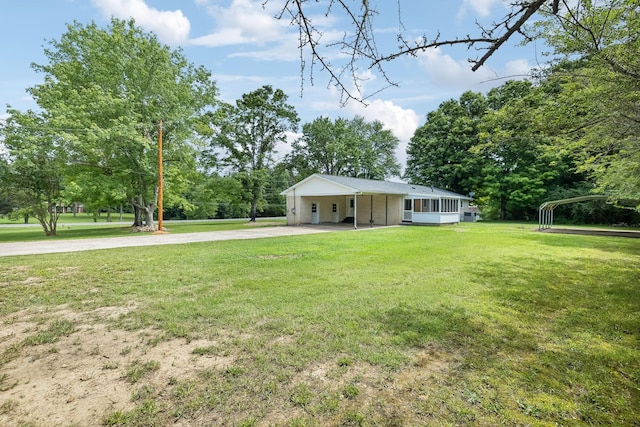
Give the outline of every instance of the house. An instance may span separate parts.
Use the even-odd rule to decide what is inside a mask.
[[[470,197],[428,186],[319,174],[314,174],[285,190],[281,194],[286,196],[287,218],[287,225],[331,223],[353,223],[356,229],[358,224],[381,225],[417,224],[449,224],[461,222],[464,212],[469,212]]]

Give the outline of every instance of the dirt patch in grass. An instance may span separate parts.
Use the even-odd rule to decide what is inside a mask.
[[[147,383],[160,390],[177,377],[184,378],[202,369],[222,368],[232,363],[231,357],[194,354],[194,349],[211,347],[214,343],[207,341],[187,341],[175,339],[157,343],[158,332],[150,330],[132,332],[111,328],[107,322],[101,323],[95,319],[108,319],[130,311],[133,307],[106,307],[84,313],[74,312],[62,306],[58,311],[46,313],[47,322],[42,322],[43,314],[33,310],[24,310],[0,320],[0,359],[4,362],[0,369],[0,425],[66,426],[71,425],[100,425],[108,412],[115,410],[125,411],[133,408],[132,396],[140,386],[134,375],[136,367],[155,363],[156,369],[141,373]],[[73,331],[40,344],[32,345],[24,344],[50,330],[55,321],[71,322]]]
[[[148,422],[160,425],[288,425],[294,421],[316,425],[359,425],[350,422],[366,416],[394,426],[396,421],[409,425],[421,423],[411,406],[417,392],[425,400],[433,376],[444,375],[451,369],[453,358],[435,349],[423,349],[412,356],[412,362],[399,372],[355,360],[346,354],[311,364],[296,372],[288,379],[274,384],[268,402],[246,390],[246,397],[240,389],[232,392],[235,382],[249,381],[244,385],[264,391],[250,381],[264,382],[268,378],[244,364],[246,356],[233,342],[249,342],[253,336],[221,329],[205,340],[166,339],[160,331],[149,329],[129,331],[113,327],[115,319],[137,309],[135,304],[123,307],[104,307],[85,312],[78,312],[66,306],[45,310],[26,309],[0,319],[0,425],[54,426],[118,424],[116,417],[139,416],[146,402],[152,402],[158,412]],[[255,400],[262,408],[255,413],[239,401],[228,407],[227,399]],[[294,344],[289,335],[275,340],[269,345],[286,346]],[[208,395],[207,390],[217,385],[222,387],[214,392],[223,394]],[[130,425],[148,425],[143,419],[137,419]],[[211,399],[223,399],[220,405],[212,404]],[[202,396],[210,396],[208,405]]]

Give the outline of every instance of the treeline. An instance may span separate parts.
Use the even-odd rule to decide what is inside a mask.
[[[80,203],[90,212],[127,205],[135,214],[134,225],[153,225],[158,196],[158,145],[163,140],[163,199],[167,217],[193,219],[284,214],[284,200],[280,193],[289,186],[315,172],[382,180],[403,174],[395,155],[399,140],[379,122],[366,122],[362,117],[331,119],[323,116],[303,125],[284,91],[267,85],[246,93],[232,104],[218,100],[218,89],[210,71],[189,63],[180,50],[169,48],[131,22],[113,19],[105,29],[73,22],[59,40],[51,40],[44,51],[46,62],[32,67],[44,77],[42,83],[26,89],[40,107],[36,112],[7,108],[8,118],[0,124],[0,214],[37,218],[47,235],[55,235],[59,206]],[[602,5],[585,2],[578,15],[566,20],[554,14],[527,29],[532,39],[543,39],[556,56],[529,81],[509,81],[485,94],[470,92],[441,104],[415,133],[408,147],[408,161],[402,177],[415,184],[426,184],[474,196],[485,218],[535,219],[537,206],[544,201],[605,192],[616,204],[636,209],[621,210],[597,201],[561,208],[556,213],[580,222],[638,222],[637,211],[640,195],[640,22],[637,4],[628,0],[609,0]]]

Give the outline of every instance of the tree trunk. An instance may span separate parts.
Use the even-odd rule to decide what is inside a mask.
[[[112,222],[111,215],[111,207],[108,207],[107,210],[107,221],[108,223]]]
[[[155,229],[154,220],[153,215],[155,210],[155,206],[153,205],[147,205],[144,207],[145,219],[145,225],[154,229]]]
[[[137,205],[133,204],[134,214],[134,221],[132,225],[134,227],[140,227],[143,225],[142,218],[142,211]]]
[[[252,197],[250,213],[250,222],[256,222],[257,210],[258,198],[256,193]]]

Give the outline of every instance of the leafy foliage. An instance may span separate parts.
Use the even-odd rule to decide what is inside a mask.
[[[22,209],[21,214],[25,216],[34,216],[42,226],[46,236],[56,235],[57,222],[59,215],[57,205],[63,203],[63,192],[64,178],[67,168],[67,155],[63,140],[48,130],[49,122],[45,116],[39,115],[32,111],[25,113],[12,110],[10,116],[0,130],[4,136],[4,144],[8,151],[7,156],[8,160],[5,171],[5,190]]]
[[[360,115],[350,120],[339,118],[332,120],[326,117],[320,117],[309,123],[303,125],[303,136],[292,144],[292,151],[286,159],[287,166],[292,172],[296,179],[302,179],[314,173],[357,177],[361,178],[383,180],[390,177],[400,175],[400,166],[394,154],[399,141],[390,130],[384,128],[380,121],[366,122]]]
[[[469,149],[478,143],[479,126],[487,107],[487,99],[481,94],[468,91],[462,94],[459,101],[451,100],[443,102],[437,110],[427,114],[426,123],[417,129],[408,146],[407,153],[408,157],[405,177],[413,183],[434,186],[463,194],[477,191],[480,177],[481,165],[477,157],[469,155]]]
[[[235,105],[223,104],[216,115],[211,115],[211,142],[214,150],[219,147],[225,150],[220,161],[222,166],[230,168],[235,173],[234,177],[241,182],[251,207],[250,214],[251,221],[255,222],[260,203],[264,203],[264,192],[269,173],[269,168],[273,163],[278,144],[287,144],[287,132],[296,130],[299,121],[295,108],[287,103],[288,96],[280,89],[275,89],[267,85],[245,95],[237,100]]]
[[[636,201],[640,200],[640,102],[640,61],[637,56],[640,49],[640,11],[635,0],[603,0],[591,2],[580,2],[574,13],[552,16],[536,25],[537,36],[544,39],[554,50],[559,62],[544,75],[545,80],[557,89],[556,103],[549,105],[545,115],[545,122],[549,124],[547,132],[557,137],[558,146],[562,149],[573,151],[580,160],[581,169],[594,177],[600,189],[618,200],[631,199]]]
[[[127,22],[113,19],[105,30],[95,24],[83,25],[76,22],[68,26],[67,31],[58,41],[50,41],[45,53],[48,63],[33,66],[35,70],[44,74],[44,82],[28,90],[50,117],[50,125],[59,131],[74,167],[70,174],[77,185],[89,187],[85,193],[93,194],[95,204],[108,203],[123,196],[135,207],[137,214],[145,213],[147,225],[152,225],[157,193],[157,156],[158,120],[164,119],[165,157],[173,159],[166,169],[167,189],[185,187],[177,182],[186,169],[195,165],[187,160],[191,157],[192,138],[191,125],[205,109],[210,108],[215,104],[216,89],[207,70],[190,65],[180,51],[174,51],[159,43],[154,35],[142,31],[131,21]]]

